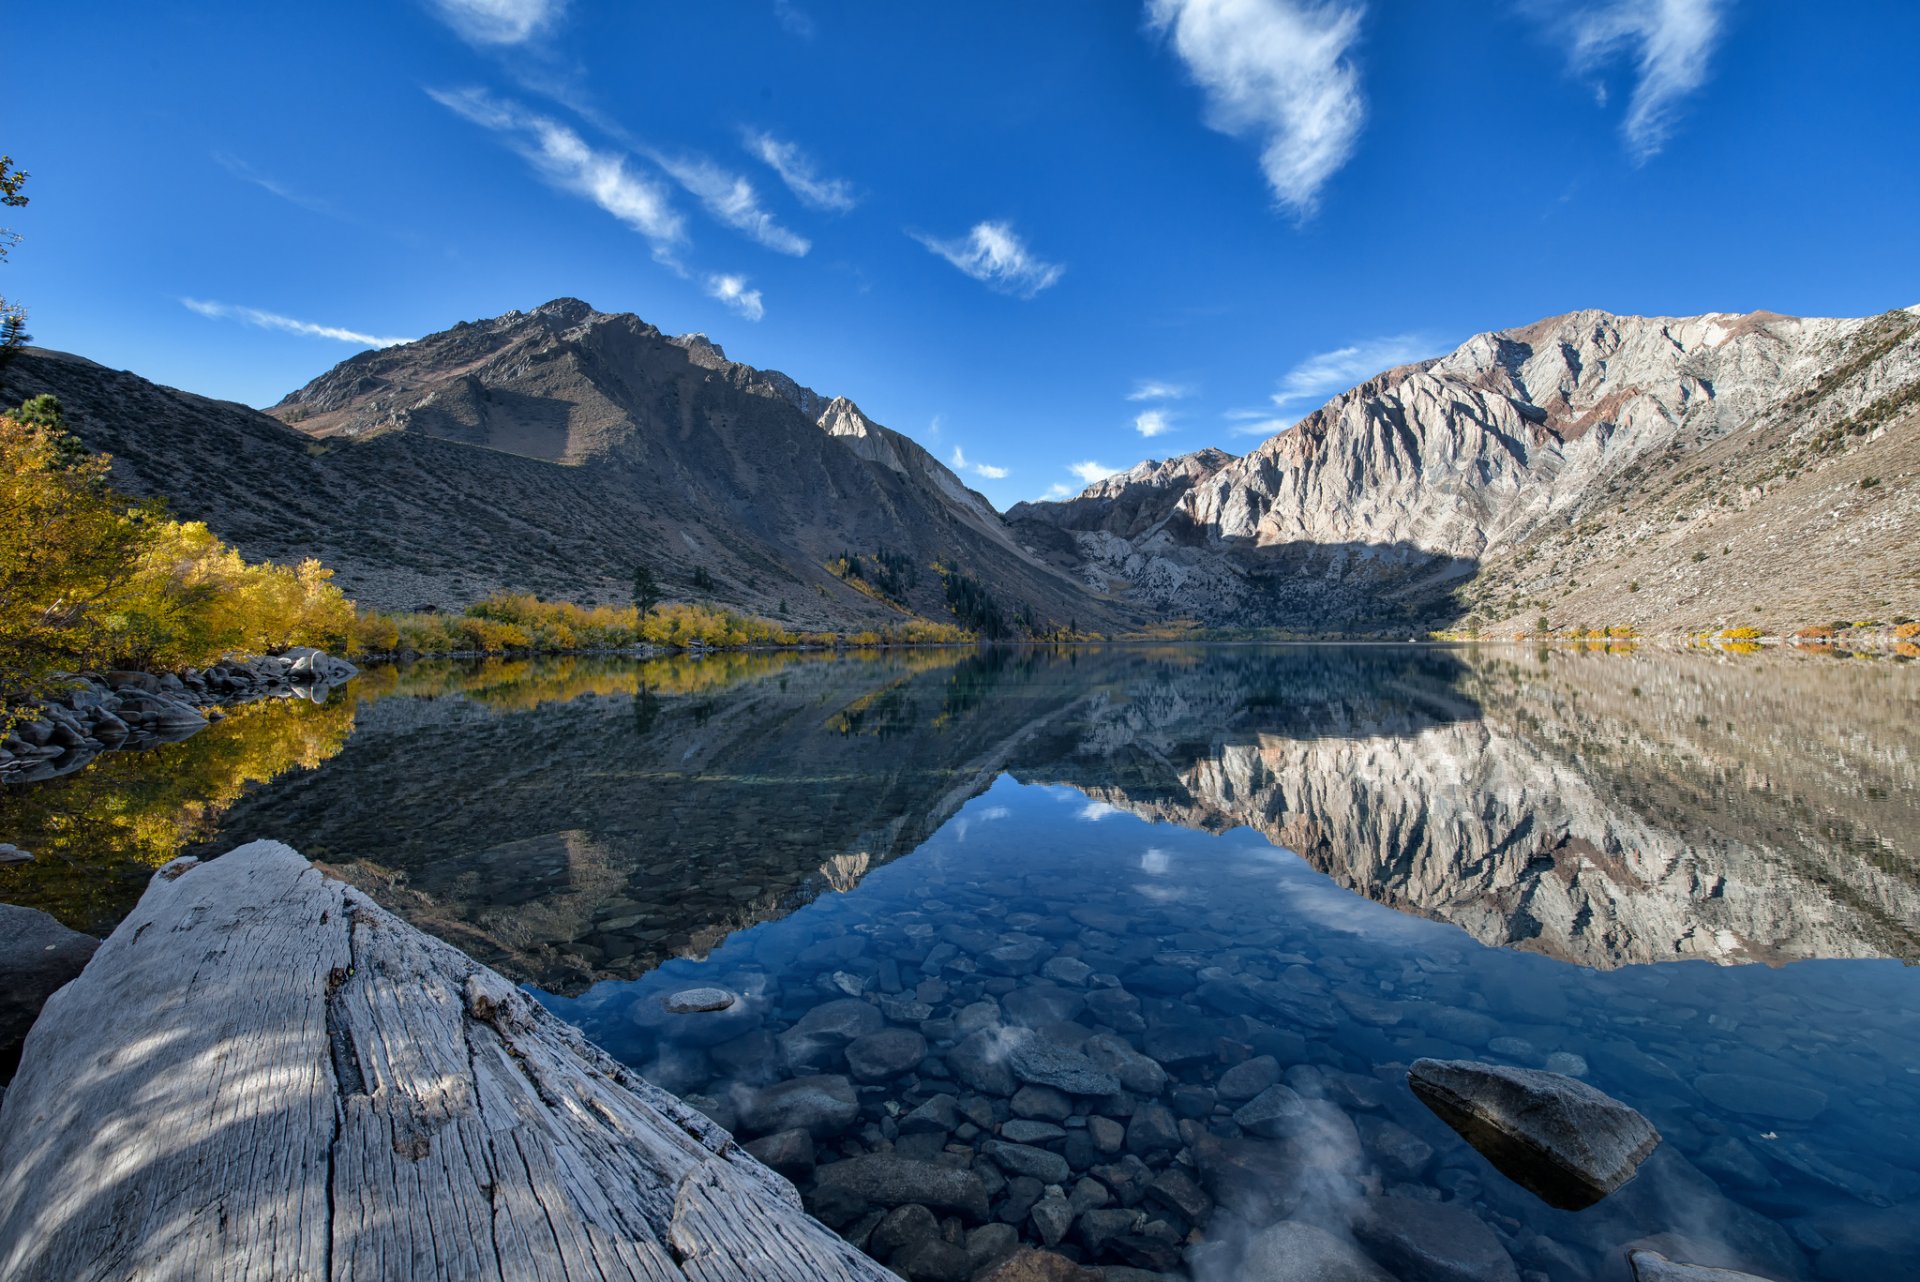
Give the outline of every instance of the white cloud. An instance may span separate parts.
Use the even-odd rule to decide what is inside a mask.
[[[1112,468],[1094,461],[1088,460],[1069,465],[1068,470],[1082,481],[1083,485],[1091,485],[1117,473],[1122,469]]]
[[[929,424],[928,431],[929,438],[937,440],[940,436],[942,428],[942,416],[937,414],[932,417]]]
[[[1161,409],[1151,409],[1143,412],[1136,416],[1134,423],[1135,430],[1144,438],[1153,438],[1166,434],[1174,430],[1167,412]]]
[[[777,21],[789,34],[804,40],[812,40],[816,34],[816,27],[810,15],[789,0],[774,0],[773,7]]]
[[[1063,265],[1045,262],[1033,256],[1008,224],[1003,222],[981,222],[973,227],[965,239],[945,240],[918,233],[909,233],[925,247],[944,258],[961,271],[997,291],[1028,300],[1054,284],[1066,270]]]
[[[464,39],[475,45],[511,45],[524,43],[556,23],[564,7],[562,0],[433,0],[433,6],[440,17]]]
[[[1140,380],[1126,397],[1127,401],[1171,400],[1184,398],[1192,394],[1192,390],[1189,386],[1153,380]]]
[[[181,303],[189,309],[208,318],[237,320],[256,327],[281,331],[309,337],[318,337],[374,348],[383,348],[413,342],[411,337],[382,337],[340,327],[316,324],[253,308],[193,298],[181,298]]]
[[[955,471],[970,471],[977,475],[986,479],[1004,479],[1011,474],[1010,469],[983,463],[968,461],[961,446],[955,444],[950,457],[950,464]]]
[[[1315,3],[1308,0],[1148,0],[1149,21],[1156,29],[1171,31],[1173,46],[1206,96],[1206,124],[1221,133],[1260,141],[1262,171],[1280,202],[1301,217],[1312,214],[1322,187],[1351,157],[1366,113],[1357,72],[1347,56],[1358,35],[1363,9],[1357,3]]]
[[[775,172],[796,197],[811,208],[832,212],[845,212],[854,208],[858,202],[851,184],[845,180],[820,178],[811,158],[794,143],[783,141],[766,132],[748,131],[743,135],[746,149]]]
[[[1070,498],[1074,493],[1073,489],[1063,483],[1057,482],[1049,485],[1042,497],[1047,500],[1058,500]]]
[[[797,257],[806,255],[811,247],[808,240],[778,224],[770,214],[760,206],[758,193],[748,180],[702,158],[671,157],[655,153],[651,158],[696,198],[717,220],[770,249]]]
[[[1246,421],[1231,429],[1233,434],[1239,436],[1248,436],[1269,437],[1285,431],[1293,425],[1295,420],[1283,418],[1264,417],[1259,419]]]
[[[1635,162],[1643,162],[1663,149],[1673,130],[1680,100],[1704,84],[1710,59],[1722,33],[1724,16],[1730,0],[1600,0],[1552,18],[1558,35],[1568,42],[1567,56],[1574,73],[1588,76],[1623,55],[1631,55],[1637,76],[1622,131]],[[1598,93],[1605,103],[1604,85]]]
[[[1170,852],[1162,848],[1150,847],[1143,853],[1140,864],[1141,870],[1150,875],[1165,875],[1170,869]]]
[[[750,321],[760,321],[764,315],[763,294],[757,289],[747,290],[747,280],[744,276],[729,274],[715,274],[707,278],[707,293]]]
[[[1407,334],[1363,340],[1341,348],[1308,356],[1282,377],[1278,391],[1270,398],[1276,407],[1283,408],[1297,401],[1323,398],[1348,389],[1370,377],[1386,370],[1434,354],[1435,343],[1421,335]]]
[[[568,127],[512,103],[496,100],[480,89],[449,91],[429,89],[430,96],[464,118],[498,134],[551,185],[589,200],[650,240],[656,260],[677,266],[675,250],[686,240],[683,222],[662,186],[628,169],[622,156],[593,149]]]
[[[1098,822],[1107,818],[1126,813],[1111,804],[1101,801],[1089,801],[1079,811],[1077,816],[1081,821]]]

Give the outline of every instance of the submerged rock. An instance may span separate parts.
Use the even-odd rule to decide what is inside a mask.
[[[1243,1282],[1394,1282],[1393,1278],[1350,1243],[1320,1228],[1303,1222],[1288,1220],[1264,1230],[1249,1244],[1237,1276]]]
[[[685,1014],[722,1011],[735,1004],[738,999],[729,991],[715,987],[702,987],[684,990],[668,995],[663,1001],[663,1006],[668,1013]]]
[[[746,1092],[739,1109],[741,1127],[752,1134],[796,1129],[806,1130],[816,1138],[828,1138],[845,1130],[858,1116],[859,1106],[851,1084],[845,1076],[819,1075],[791,1079],[767,1088]]]
[[[1629,1256],[1635,1282],[1771,1282],[1771,1280],[1748,1272],[1685,1263],[1671,1260],[1659,1252],[1648,1250],[1634,1250]]]
[[[916,1203],[938,1211],[950,1211],[980,1222],[988,1217],[988,1188],[977,1173],[941,1163],[904,1158],[886,1152],[859,1156],[816,1168],[815,1189],[850,1193],[869,1203],[889,1207]]]
[[[1496,1235],[1477,1215],[1457,1205],[1397,1198],[1368,1198],[1352,1222],[1353,1235],[1368,1252],[1403,1277],[1422,1279],[1426,1282],[1519,1282],[1516,1266]]]
[[[1561,1075],[1482,1062],[1420,1059],[1409,1070],[1409,1083],[1418,1097],[1507,1176],[1558,1209],[1579,1210],[1602,1199],[1625,1183],[1660,1142],[1660,1134],[1643,1115],[1588,1084]]]

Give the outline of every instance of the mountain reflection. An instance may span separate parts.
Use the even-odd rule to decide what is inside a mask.
[[[230,810],[210,851],[259,836],[280,836],[418,922],[512,973],[558,993],[644,972],[671,955],[700,955],[732,931],[783,915],[909,853],[1001,774],[1074,788],[1097,804],[1193,829],[1253,828],[1351,890],[1407,912],[1454,923],[1480,940],[1596,967],[1694,957],[1724,962],[1920,955],[1917,769],[1901,716],[1909,670],[1782,656],[1556,654],[1546,659],[1411,647],[927,651],[847,660],[788,655],[730,664],[603,665],[567,684],[544,664],[433,688],[434,697],[364,700],[351,740],[332,762],[253,793]]]

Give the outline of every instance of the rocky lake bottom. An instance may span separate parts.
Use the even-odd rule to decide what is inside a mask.
[[[1078,650],[474,667],[364,674],[330,699],[229,718],[188,741],[0,793],[0,838],[36,855],[0,872],[0,899],[46,907],[81,929],[107,930],[155,860],[276,836],[514,979],[612,1053],[708,1114],[798,1187],[813,1214],[909,1278],[969,1279],[1020,1244],[1047,1247],[1118,1282],[1146,1278],[1622,1279],[1632,1247],[1781,1280],[1899,1278],[1920,1255],[1920,755],[1907,717],[1920,679],[1910,665],[1765,655],[1452,651],[1429,647],[1111,648]],[[1553,1206],[1467,1142],[1408,1086],[1420,1059],[1481,1061],[1584,1082],[1643,1115],[1661,1137],[1630,1180],[1581,1210]]]

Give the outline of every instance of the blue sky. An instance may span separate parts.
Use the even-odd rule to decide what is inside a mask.
[[[0,291],[29,307],[37,341],[208,395],[267,405],[368,342],[410,337],[566,295],[720,341],[734,358],[782,370],[935,448],[1002,507],[1134,462],[1215,444],[1239,453],[1380,367],[1446,350],[1471,334],[1586,306],[1648,315],[1753,310],[1852,316],[1920,302],[1920,4],[1737,0],[1170,0],[893,6],[801,0],[682,5],[546,0],[398,0],[384,4],[15,5],[6,15],[9,91],[0,148],[31,174]]]

